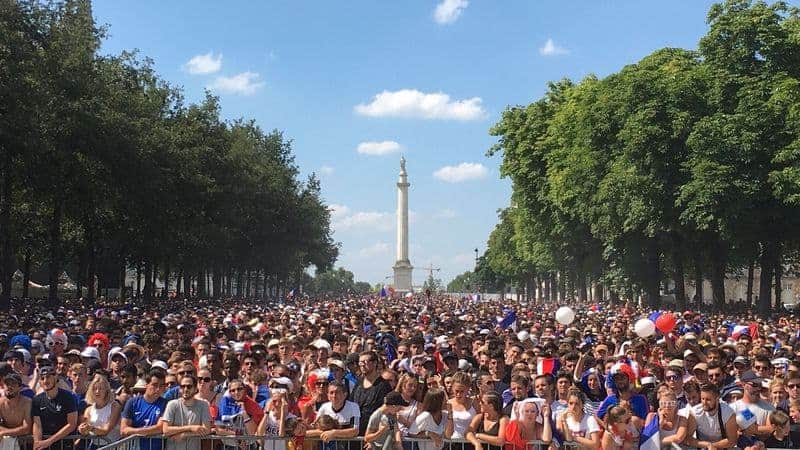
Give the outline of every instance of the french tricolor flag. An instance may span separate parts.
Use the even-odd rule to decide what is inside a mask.
[[[735,340],[739,339],[739,337],[743,335],[747,335],[752,337],[751,332],[751,327],[747,325],[735,325],[732,330],[731,337]]]
[[[545,374],[556,375],[559,370],[561,366],[558,358],[543,358],[538,361],[537,366],[537,374],[541,375]]]
[[[645,426],[640,435],[639,450],[661,450],[659,427],[660,429],[659,416],[656,414],[649,423]]]

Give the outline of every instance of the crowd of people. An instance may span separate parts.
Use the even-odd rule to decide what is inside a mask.
[[[633,324],[654,312],[628,304],[571,304],[575,318],[560,324],[554,312],[561,305],[458,297],[421,295],[411,298],[377,297],[270,301],[176,299],[147,307],[102,302],[90,310],[76,300],[54,310],[33,301],[15,302],[10,311],[0,313],[0,392],[0,450],[98,448],[134,435],[141,450],[256,449],[260,438],[280,449],[315,449],[434,450],[469,447],[475,450],[512,450],[570,446],[582,449],[735,448],[800,448],[800,325],[796,316],[784,313],[766,319],[745,313],[671,311],[677,319],[673,329],[640,338]]]

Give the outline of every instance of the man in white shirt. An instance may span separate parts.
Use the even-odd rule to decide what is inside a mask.
[[[326,443],[337,439],[350,439],[357,436],[361,413],[359,407],[356,403],[347,400],[347,389],[342,382],[333,381],[328,387],[328,397],[330,401],[321,405],[317,414],[319,416],[327,415],[333,417],[339,425],[338,429],[324,431],[318,430],[309,430],[305,436],[313,438],[317,437]]]
[[[696,430],[688,430],[688,436],[684,444],[691,447],[700,448],[731,448],[736,446],[738,434],[738,428],[733,409],[723,402],[719,401],[719,392],[713,384],[706,383],[700,386],[700,403],[691,408],[696,424]],[[697,438],[692,437],[696,433]]]
[[[744,419],[749,420],[751,416],[755,418],[757,426],[755,433],[757,437],[764,438],[768,437],[772,432],[772,427],[768,422],[768,417],[770,412],[774,411],[774,407],[760,398],[763,379],[753,371],[747,371],[742,374],[740,379],[743,389],[743,397],[731,404],[731,406],[737,414],[742,415]]]

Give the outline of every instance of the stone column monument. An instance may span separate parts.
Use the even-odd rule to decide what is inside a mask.
[[[403,292],[408,292],[412,290],[412,271],[413,267],[410,262],[408,255],[408,190],[409,184],[405,164],[405,159],[401,156],[399,178],[397,183],[398,191],[397,220],[397,236],[396,261],[393,267],[394,273],[394,287],[396,291]]]

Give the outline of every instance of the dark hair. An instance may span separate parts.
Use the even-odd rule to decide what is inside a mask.
[[[495,411],[502,415],[502,400],[500,396],[494,391],[492,391],[482,395],[487,403],[492,406]]]
[[[197,378],[193,375],[183,375],[178,381],[179,384],[183,379],[191,379],[192,383],[193,386],[197,386]]]
[[[155,368],[151,368],[147,374],[147,381],[151,381],[153,379],[151,378],[156,378],[161,381],[164,381],[167,375],[166,371],[160,368],[156,367]]]
[[[334,387],[341,392],[347,394],[348,390],[344,383],[342,381],[334,380],[329,383],[329,388]]]
[[[704,383],[699,386],[700,391],[702,392],[713,393],[718,398],[720,394],[719,390],[716,385],[715,385],[711,383]]]
[[[531,386],[530,385],[530,381],[529,377],[526,376],[521,374],[516,374],[511,376],[510,382],[513,382],[521,385],[525,387]]]

